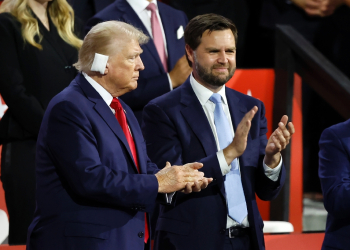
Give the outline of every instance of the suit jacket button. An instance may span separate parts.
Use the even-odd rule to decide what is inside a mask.
[[[141,238],[143,238],[144,234],[145,233],[141,231],[141,232],[138,233],[138,237]]]
[[[225,234],[226,230],[227,229],[223,229],[219,232],[222,234]]]

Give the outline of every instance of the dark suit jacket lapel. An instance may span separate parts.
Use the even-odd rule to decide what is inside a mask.
[[[231,89],[226,87],[225,93],[226,91],[226,96],[230,112],[232,122],[235,132],[236,130],[238,125],[246,113],[247,112],[247,108],[244,106],[242,102],[240,102],[240,98],[236,95],[235,91]]]
[[[123,17],[124,21],[132,25],[141,29],[144,33],[150,37],[150,41],[142,46],[144,49],[148,50],[155,60],[160,68],[162,69],[163,73],[165,73],[164,68],[162,64],[156,48],[154,44],[153,40],[150,35],[146,28],[138,16],[129,4],[124,0],[122,1],[117,1],[115,2],[116,6],[120,11],[124,12]]]
[[[99,12],[107,6],[112,3],[113,3],[113,0],[94,0],[93,2],[95,7],[95,11],[96,13]]]
[[[128,123],[130,129],[133,137],[136,149],[140,171],[140,173],[145,174],[147,173],[147,167],[145,159],[148,157],[144,155],[144,150],[142,146],[143,142],[144,143],[143,139],[143,135],[141,133],[137,119],[131,113],[131,109],[128,109],[128,111],[126,111],[126,116]],[[122,101],[120,100],[122,105],[125,109],[126,104]]]
[[[244,116],[248,111],[246,106],[244,105],[242,100],[236,95],[235,91],[226,87],[226,95],[230,112],[232,122],[234,129],[235,133],[236,132],[238,124],[240,123]],[[239,159],[240,166],[241,176],[244,175],[245,170],[244,167],[245,157],[243,154]],[[241,178],[244,192],[245,190],[249,190],[250,189],[246,187],[250,183],[246,183],[246,178]],[[251,138],[251,134],[249,131],[248,138],[248,145]],[[248,196],[246,194],[246,200]]]
[[[180,102],[185,106],[181,110],[181,112],[187,122],[201,143],[204,149],[207,156],[216,152],[217,152],[217,148],[215,138],[211,132],[211,128],[208,121],[203,109],[198,99],[193,90],[189,80],[187,80],[183,85],[181,92],[181,98]]]
[[[114,133],[124,145],[133,161],[133,157],[131,153],[130,148],[123,131],[117,120],[110,109],[107,105],[106,103],[98,93],[90,84],[85,78],[82,74],[78,74],[76,78],[77,82],[79,85],[83,90],[86,96],[91,102],[95,103],[94,108],[95,110],[102,118],[107,124]],[[134,162],[135,169],[137,172],[137,169],[135,164]]]
[[[174,42],[178,40],[177,37],[177,29],[180,27],[175,27],[172,20],[171,19],[172,13],[168,13],[165,8],[164,8],[162,3],[158,2],[159,13],[162,20],[162,23],[167,43],[168,61],[167,59],[168,67],[169,69],[173,68],[176,62],[175,61],[173,66],[172,63],[172,58],[177,58],[178,55],[174,54],[177,53]],[[183,51],[185,51],[185,48],[183,48]]]

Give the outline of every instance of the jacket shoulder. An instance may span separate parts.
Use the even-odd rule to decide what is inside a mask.
[[[256,98],[242,93],[228,87],[226,87],[226,94],[229,98],[230,95],[233,95],[237,97],[242,101],[256,105],[260,106],[260,105],[264,103],[260,100]]]
[[[19,29],[21,28],[21,24],[12,14],[5,12],[4,13],[0,13],[0,25],[3,26],[8,27],[12,27],[10,26],[17,28],[15,29]]]
[[[344,122],[339,123],[334,125],[330,127],[325,129],[323,133],[323,134],[327,132],[331,132],[337,135],[338,138],[343,138],[350,137],[350,119],[349,119]]]
[[[154,105],[165,108],[168,107],[172,106],[176,106],[180,103],[181,97],[181,87],[176,88],[176,89],[162,95],[150,101],[146,106],[149,105]]]
[[[173,13],[175,15],[182,15],[186,16],[186,14],[182,11],[174,8],[168,5],[158,1],[157,4],[158,4],[158,8],[162,9],[162,10]]]

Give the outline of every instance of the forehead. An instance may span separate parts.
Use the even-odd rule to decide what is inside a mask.
[[[138,41],[134,39],[128,39],[124,41],[123,41],[121,45],[121,48],[124,53],[141,53],[142,51],[141,47],[140,46]]]
[[[203,48],[210,47],[235,47],[235,38],[231,30],[229,29],[225,29],[227,30],[218,30],[210,32],[207,30],[203,33],[199,47],[205,47]]]

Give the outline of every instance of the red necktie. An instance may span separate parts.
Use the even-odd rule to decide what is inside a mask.
[[[161,28],[156,12],[157,7],[154,3],[150,3],[146,8],[146,9],[151,11],[151,23],[153,39],[156,48],[164,68],[166,72],[168,72],[167,63],[167,57],[165,51],[165,47],[162,33]]]
[[[137,155],[135,144],[129,128],[124,110],[119,100],[115,97],[114,97],[110,105],[111,108],[115,110],[115,116],[119,123],[126,137],[128,143],[136,165],[139,173],[141,173],[140,172]],[[147,215],[145,212],[145,235],[144,242],[147,243],[149,236],[148,223],[147,219]]]

